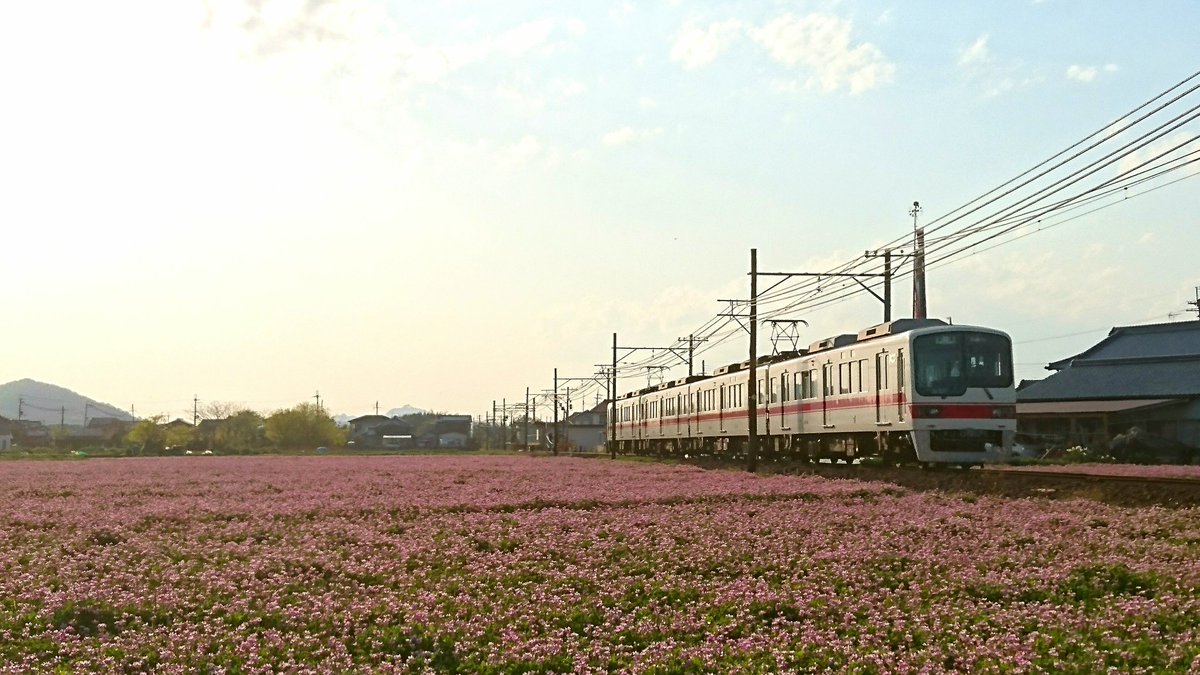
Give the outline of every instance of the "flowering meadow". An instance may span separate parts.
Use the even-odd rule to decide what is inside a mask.
[[[1193,509],[1121,508],[1090,501],[1019,500],[912,491],[887,484],[804,476],[755,476],[742,472],[598,459],[507,457],[207,457],[0,463],[0,672],[268,673],[273,672],[653,672],[1194,672],[1200,669],[1200,513]]]

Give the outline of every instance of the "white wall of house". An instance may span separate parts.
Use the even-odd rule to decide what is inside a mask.
[[[2,434],[0,437],[0,451],[6,451],[11,449],[12,445],[12,438],[11,434]]]

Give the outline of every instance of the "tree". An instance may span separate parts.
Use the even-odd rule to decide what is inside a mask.
[[[148,451],[157,451],[162,449],[166,440],[166,430],[162,425],[163,415],[157,415],[140,420],[126,435],[127,442],[133,445],[139,446],[139,453],[143,454]]]
[[[303,403],[291,408],[277,411],[265,420],[266,437],[279,448],[290,448],[335,445],[342,445],[345,441],[345,433],[325,411],[314,403]]]
[[[177,449],[186,448],[191,445],[196,433],[196,428],[189,426],[178,425],[166,428],[164,443],[165,442],[166,447]]]
[[[214,445],[217,449],[225,451],[251,449],[262,445],[264,421],[263,417],[257,413],[249,410],[242,410],[225,418],[215,432]]]

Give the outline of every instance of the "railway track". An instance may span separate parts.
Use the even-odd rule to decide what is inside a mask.
[[[1083,471],[1042,471],[1031,469],[982,468],[978,469],[905,467],[788,462],[765,462],[760,467],[763,473],[798,475],[816,475],[821,477],[886,482],[917,490],[936,490],[981,496],[986,495],[1014,498],[1061,499],[1088,499],[1124,506],[1165,506],[1175,508],[1200,507],[1200,478],[1100,474]],[[706,459],[689,462],[706,468],[741,468],[745,463]]]

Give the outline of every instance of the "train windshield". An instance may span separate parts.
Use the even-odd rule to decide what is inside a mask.
[[[1002,335],[964,331],[936,333],[918,336],[914,339],[913,354],[916,390],[919,394],[933,396],[955,396],[964,394],[968,388],[1001,388],[1011,386],[1013,381],[1011,347],[1009,339]]]

